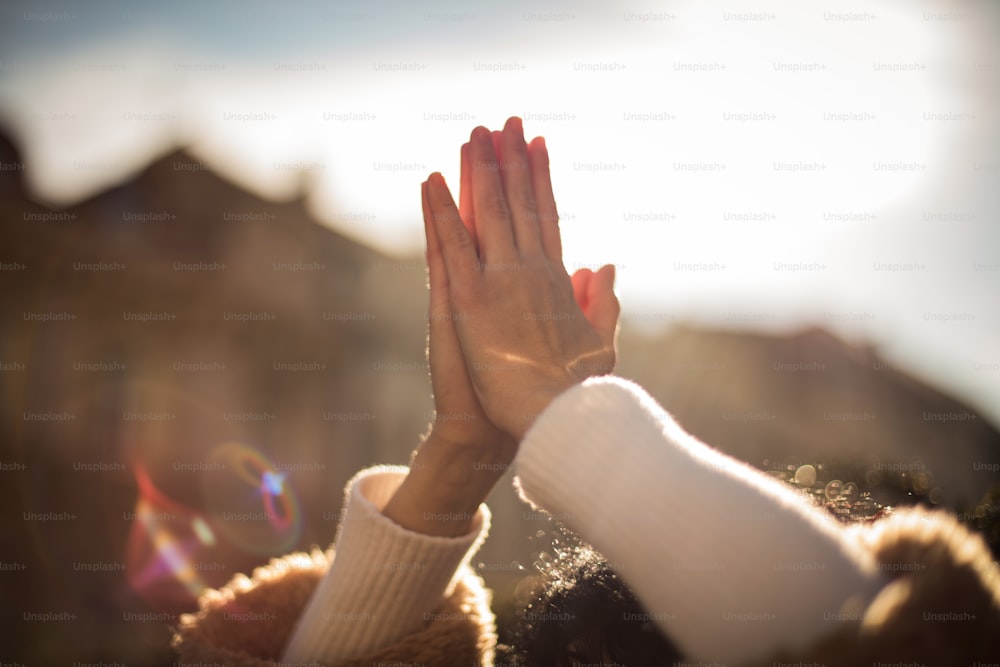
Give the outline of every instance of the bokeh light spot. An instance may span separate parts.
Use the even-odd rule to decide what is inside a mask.
[[[214,533],[202,517],[195,517],[192,521],[192,528],[203,545],[210,546],[215,545],[215,538]]]
[[[206,459],[211,465],[204,478],[204,490],[209,518],[214,528],[236,546],[248,552],[263,555],[279,555],[290,549],[300,537],[302,517],[297,498],[286,478],[288,473],[279,472],[272,463],[259,452],[245,444],[230,442],[217,446]]]
[[[281,495],[283,493],[284,475],[268,471],[263,473],[262,478],[262,491],[266,494],[277,496]]]

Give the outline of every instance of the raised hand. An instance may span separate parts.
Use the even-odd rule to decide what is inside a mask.
[[[441,535],[461,535],[470,531],[472,515],[511,463],[517,450],[517,441],[494,425],[482,409],[470,379],[454,322],[462,316],[453,312],[448,278],[441,247],[428,207],[427,184],[421,186],[428,272],[429,308],[428,356],[435,407],[435,418],[428,436],[414,455],[410,473],[383,511],[387,516],[403,526],[423,533]],[[470,203],[472,189],[469,144],[463,144],[461,152],[461,200]],[[466,220],[470,236],[475,234],[471,210]]]
[[[491,422],[519,441],[540,411],[560,392],[589,376],[611,372],[615,360],[614,339],[619,307],[613,292],[614,267],[605,267],[596,273],[583,269],[570,279],[562,263],[558,218],[550,180],[546,147],[542,139],[525,144],[520,118],[511,118],[501,134],[476,127],[463,153],[461,213],[440,173],[432,174],[423,187],[425,226],[428,230],[428,253],[441,252],[434,265],[445,268],[450,318],[462,350],[469,379],[480,405]]]

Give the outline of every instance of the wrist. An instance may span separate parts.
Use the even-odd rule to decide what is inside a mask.
[[[409,472],[384,509],[383,514],[404,528],[428,535],[454,537],[466,535],[473,530],[477,513],[498,479],[505,473],[513,456],[513,443],[508,447],[488,447],[458,444],[438,435],[432,430],[413,455]]]
[[[414,453],[410,464],[411,475],[420,480],[425,480],[436,489],[437,495],[448,502],[478,505],[482,502],[509,467],[516,449],[516,444],[498,432],[499,442],[495,444],[486,444],[482,442],[469,443],[452,438],[433,427],[431,431]]]
[[[577,384],[579,384],[579,380],[568,380],[561,382],[556,382],[540,386],[533,390],[524,392],[524,397],[522,401],[523,410],[520,419],[511,422],[509,433],[519,443],[523,440],[528,431],[538,418],[558,396]]]

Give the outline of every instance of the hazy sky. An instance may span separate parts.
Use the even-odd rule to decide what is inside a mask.
[[[569,266],[619,264],[619,291],[629,320],[653,326],[691,319],[729,326],[786,329],[817,321],[857,340],[875,341],[889,354],[1000,418],[1000,201],[1000,54],[998,5],[984,0],[877,2],[712,2],[598,3],[594,2],[505,3],[142,3],[6,2],[0,10],[0,118],[20,133],[31,184],[41,199],[64,206],[124,176],[175,144],[186,144],[199,159],[267,196],[289,197],[307,175],[317,216],[337,229],[395,254],[421,249],[418,184],[432,170],[456,181],[459,145],[477,123],[498,128],[509,114],[523,116],[527,133],[547,136]]]

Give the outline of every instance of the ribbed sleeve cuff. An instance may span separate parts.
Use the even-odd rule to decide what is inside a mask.
[[[845,609],[862,609],[882,585],[870,553],[846,543],[843,532],[833,519],[776,480],[705,445],[687,433],[641,388],[618,377],[592,378],[557,397],[528,430],[517,456],[518,482],[523,498],[551,512],[598,550],[616,568],[661,629],[691,658],[736,662],[762,656],[777,648],[804,646],[822,634],[834,631]]]
[[[283,657],[285,661],[319,660],[331,663],[372,653],[415,631],[432,619],[434,611],[451,591],[455,583],[457,570],[479,547],[489,531],[490,513],[483,504],[474,519],[474,530],[466,536],[451,538],[424,535],[402,528],[380,513],[406,475],[408,469],[400,467],[376,467],[360,472],[347,486],[345,507],[342,514],[333,563],[311,599],[296,628]]]

